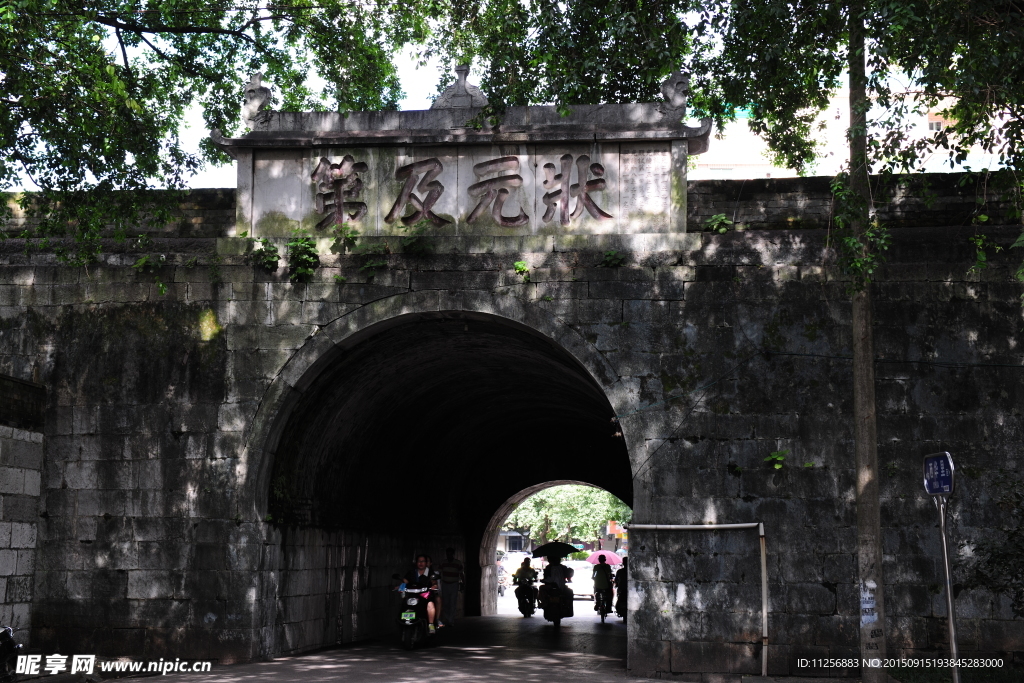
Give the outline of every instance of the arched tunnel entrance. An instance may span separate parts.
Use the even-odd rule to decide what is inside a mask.
[[[585,482],[605,489],[632,506],[632,481],[628,453],[613,418],[614,412],[600,385],[574,356],[546,336],[526,326],[498,316],[454,311],[400,316],[367,328],[335,355],[321,363],[284,420],[270,472],[267,511],[281,533],[281,568],[296,570],[307,561],[339,565],[334,573],[326,566],[325,590],[340,594],[315,626],[290,631],[278,623],[279,651],[297,651],[378,634],[390,627],[388,582],[392,573],[408,567],[416,552],[428,552],[440,559],[446,546],[454,546],[468,569],[464,608],[466,616],[492,613],[493,605],[481,604],[481,583],[493,580],[493,553],[488,562],[479,553],[498,510],[530,488],[555,481]],[[282,576],[281,594],[302,592]],[[279,619],[288,619],[289,609],[278,609]],[[321,544],[336,549],[326,551],[312,547]]]
[[[481,614],[486,615],[497,614],[495,607],[497,602],[495,559],[499,535],[506,521],[518,506],[534,495],[551,488],[565,486],[583,486],[599,489],[603,488],[582,480],[554,480],[532,485],[516,493],[500,505],[487,523],[479,551],[479,562],[481,569],[480,598]],[[514,571],[515,567],[505,567],[510,571]]]

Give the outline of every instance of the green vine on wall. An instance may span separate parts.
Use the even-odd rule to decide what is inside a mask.
[[[851,282],[848,288],[850,294],[864,290],[872,281],[876,271],[885,260],[882,252],[887,251],[891,243],[891,236],[887,228],[876,220],[871,220],[859,234],[854,232],[853,227],[856,221],[869,215],[864,198],[850,188],[848,173],[844,171],[836,176],[830,183],[835,202],[833,217],[836,227],[835,233],[829,235],[829,245],[837,249],[840,266],[843,272],[851,277]]]
[[[969,273],[976,273],[989,267],[988,263],[987,250],[991,250],[997,253],[1002,251],[1002,247],[994,243],[984,234],[978,234],[968,239],[975,249],[975,262],[968,270]],[[987,216],[982,215],[979,218],[983,220],[987,220]]]
[[[163,254],[156,255],[148,253],[143,255],[133,263],[132,268],[138,273],[156,273],[166,262],[166,256]],[[139,234],[137,237],[130,240],[129,245],[132,249],[141,250],[148,249],[153,246],[153,240],[147,234]],[[166,295],[168,287],[157,274],[154,278],[154,283],[160,295]]]

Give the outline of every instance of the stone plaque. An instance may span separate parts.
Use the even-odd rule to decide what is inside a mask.
[[[666,232],[670,230],[670,192],[671,152],[668,144],[622,144],[619,157],[619,184],[620,230],[628,233],[651,232]]]

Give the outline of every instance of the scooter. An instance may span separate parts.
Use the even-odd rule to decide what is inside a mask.
[[[428,619],[427,606],[432,598],[434,589],[428,587],[424,588],[413,588],[407,587],[404,593],[402,609],[399,621],[399,626],[401,642],[405,649],[410,650],[426,640],[428,636]]]
[[[510,584],[509,576],[507,572],[500,572],[498,579],[498,592],[499,596],[503,597]]]
[[[21,651],[23,646],[15,642],[13,636],[14,630],[8,626],[0,629],[0,682],[5,683],[10,683],[17,680],[16,666],[18,657]]]
[[[532,582],[521,581],[515,591],[518,602],[518,608],[525,618],[532,617],[536,610],[536,603],[537,591]]]
[[[557,587],[548,585],[545,591],[544,610],[544,616],[546,620],[552,622],[555,627],[559,627],[562,619],[573,616],[572,595],[571,590],[564,586]]]
[[[616,615],[625,621],[627,617],[628,608],[627,603],[627,595],[628,591],[626,585],[620,586],[616,586],[617,597],[616,598],[615,609]]]

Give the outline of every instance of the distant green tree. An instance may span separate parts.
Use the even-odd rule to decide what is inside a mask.
[[[539,544],[554,540],[594,542],[600,537],[600,528],[611,520],[623,523],[630,521],[632,512],[628,506],[615,496],[605,490],[589,486],[575,485],[564,485],[549,488],[532,495],[520,504],[506,520],[505,528],[527,533]]]

